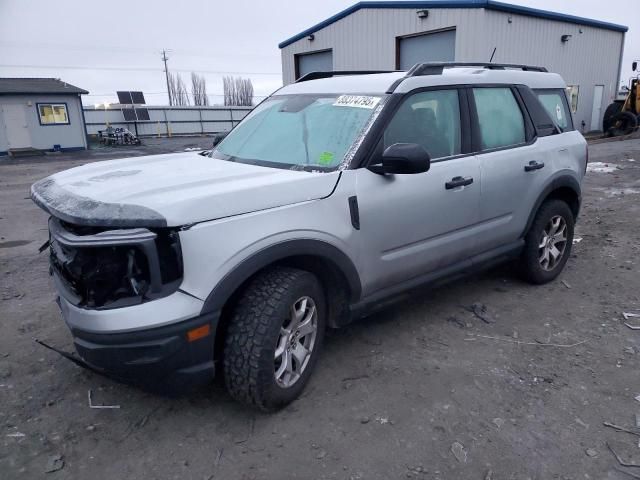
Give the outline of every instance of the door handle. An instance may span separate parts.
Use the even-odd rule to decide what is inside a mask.
[[[530,161],[529,164],[524,166],[524,171],[527,172],[541,169],[545,166],[544,162]]]
[[[470,178],[465,178],[460,176],[456,176],[449,181],[445,183],[445,188],[448,189],[453,189],[458,187],[465,186],[469,185],[473,183],[473,178],[469,177]]]

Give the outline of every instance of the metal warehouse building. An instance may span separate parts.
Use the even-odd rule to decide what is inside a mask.
[[[606,107],[615,97],[619,81],[625,33],[629,28],[620,25],[488,0],[433,0],[426,1],[360,2],[281,43],[283,82],[287,84],[312,71],[335,70],[407,70],[417,63],[431,61],[490,62],[536,65],[561,74],[566,82],[576,125],[585,132],[602,129],[602,116]]]
[[[87,138],[81,100],[81,95],[89,92],[54,78],[0,78],[0,155],[27,153],[39,151],[66,150],[87,149]]]

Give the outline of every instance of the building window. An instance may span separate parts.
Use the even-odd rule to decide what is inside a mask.
[[[40,123],[42,125],[51,125],[70,124],[66,104],[37,104]]]
[[[578,102],[579,90],[579,86],[575,85],[568,85],[566,89],[569,100],[571,110],[572,114],[577,112]]]

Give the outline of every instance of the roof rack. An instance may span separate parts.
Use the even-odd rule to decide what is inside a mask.
[[[406,74],[407,77],[429,75],[440,75],[445,68],[466,67],[479,67],[492,70],[516,69],[524,71],[545,72],[549,71],[544,67],[527,65],[513,64],[485,63],[479,62],[427,62],[414,65]]]
[[[399,70],[354,70],[352,71],[346,70],[344,71],[316,71],[308,73],[297,79],[295,83],[298,83],[306,81],[332,77],[336,76],[351,75],[360,75],[373,74],[390,73],[399,72]]]

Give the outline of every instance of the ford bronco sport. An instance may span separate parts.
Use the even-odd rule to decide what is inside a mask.
[[[282,407],[299,395],[318,360],[326,327],[338,327],[398,294],[507,259],[518,259],[524,276],[535,285],[552,280],[561,272],[570,254],[587,158],[586,141],[574,128],[562,78],[541,68],[515,65],[432,63],[417,65],[408,72],[315,72],[279,90],[260,104],[205,157],[192,152],[97,162],[55,174],[32,185],[31,198],[50,215],[50,269],[59,295],[58,302],[82,363],[118,380],[179,386],[212,379],[218,369],[232,397],[266,410]]]

